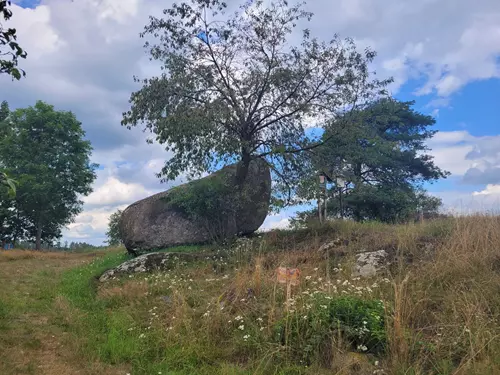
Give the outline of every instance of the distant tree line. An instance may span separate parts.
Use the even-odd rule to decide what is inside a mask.
[[[71,242],[65,241],[64,243],[59,240],[55,242],[42,242],[39,250],[64,251],[71,251],[89,249],[98,249],[102,247],[94,245],[84,242]],[[21,240],[16,243],[16,248],[23,249],[36,249],[36,243],[34,242]]]

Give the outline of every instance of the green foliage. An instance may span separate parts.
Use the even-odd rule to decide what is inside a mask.
[[[0,56],[3,56],[0,60],[0,74],[5,74],[9,75],[14,79],[20,80],[19,79],[26,74],[22,69],[18,68],[18,58],[27,58],[27,53],[19,45],[16,40],[17,38],[16,29],[10,28],[5,29],[0,22]],[[0,16],[3,17],[6,22],[12,17],[12,11],[7,7],[11,6],[11,0],[0,0]],[[8,59],[4,59],[3,57],[8,57]],[[6,50],[2,48],[7,47]]]
[[[287,344],[292,350],[294,356],[310,364],[323,351],[329,352],[324,346],[331,345],[332,341],[341,334],[342,340],[351,346],[354,351],[379,353],[385,350],[387,342],[385,326],[385,309],[381,300],[366,300],[352,296],[333,298],[325,295],[317,294],[306,316],[303,312],[288,315],[276,325],[276,331],[280,341]]]
[[[142,80],[135,79],[144,86],[131,95],[131,109],[124,114],[122,124],[130,128],[142,124],[155,135],[155,139],[174,154],[166,163],[161,174],[164,179],[173,179],[186,171],[193,174],[209,171],[223,163],[242,161],[241,177],[246,179],[246,168],[253,159],[263,158],[272,166],[275,179],[273,189],[282,199],[287,198],[300,175],[302,152],[318,146],[318,139],[307,136],[305,130],[310,118],[318,119],[317,127],[323,125],[322,120],[359,106],[359,103],[380,95],[388,82],[370,78],[368,66],[376,55],[370,48],[360,53],[351,39],[341,40],[334,35],[330,42],[323,43],[312,37],[307,29],[302,32],[302,40],[290,48],[290,41],[298,23],[310,20],[313,15],[303,10],[302,5],[291,6],[284,0],[269,3],[261,1],[243,1],[237,13],[226,13],[226,4],[220,0],[195,0],[174,5],[163,11],[164,18],[151,17],[142,37],[155,37],[145,45],[151,57],[161,64],[164,71],[160,76]]]
[[[436,166],[428,152],[426,143],[436,132],[429,129],[436,122],[433,118],[417,112],[411,108],[414,102],[402,102],[392,99],[381,99],[372,103],[365,109],[351,113],[346,126],[341,126],[337,120],[331,122],[325,129],[323,137],[325,144],[316,150],[310,160],[309,176],[303,180],[299,193],[303,199],[317,199],[324,193],[319,190],[317,181],[319,171],[331,179],[328,185],[329,215],[353,218],[357,220],[380,220],[386,222],[395,222],[407,220],[419,210],[435,216],[441,203],[439,199],[426,195],[422,187],[423,182],[432,182],[450,175]]]
[[[235,213],[240,202],[236,197],[241,195],[234,192],[234,184],[230,184],[229,175],[221,171],[219,173],[172,189],[168,196],[164,198],[167,203],[181,212],[194,221],[202,225],[210,233],[214,240],[226,238],[231,227],[234,225]]]
[[[89,141],[84,140],[85,134],[80,123],[71,112],[57,111],[51,106],[39,100],[34,106],[9,113],[7,121],[0,122],[0,133],[5,134],[0,140],[0,165],[18,182],[16,198],[11,210],[9,219],[14,223],[8,226],[14,233],[9,236],[14,238],[35,239],[37,249],[40,249],[42,239],[48,241],[60,237],[61,229],[71,221],[82,209],[81,197],[91,193],[91,186],[96,176],[94,171],[97,165],[90,163],[91,146]]]
[[[118,210],[110,215],[108,223],[108,229],[106,233],[108,239],[107,241],[108,245],[113,246],[119,246],[122,242],[122,238],[120,228],[120,223],[122,212],[122,210]]]
[[[8,198],[14,198],[16,194],[16,186],[17,182],[9,177],[6,172],[2,172],[0,170],[0,185],[3,185],[6,189],[7,194]],[[3,196],[2,199],[4,199]]]

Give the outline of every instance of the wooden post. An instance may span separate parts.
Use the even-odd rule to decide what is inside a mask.
[[[291,282],[289,281],[287,282],[286,295],[286,311],[288,314],[289,310],[291,295]]]

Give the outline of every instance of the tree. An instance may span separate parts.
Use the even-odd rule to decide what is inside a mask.
[[[422,186],[424,182],[432,182],[450,175],[436,166],[427,151],[426,141],[434,135],[435,131],[428,129],[436,122],[433,118],[417,112],[411,108],[414,102],[402,102],[389,98],[383,98],[372,103],[365,109],[353,112],[349,115],[350,126],[338,127],[335,119],[326,127],[323,137],[327,140],[323,146],[311,152],[309,177],[303,181],[299,194],[307,200],[320,198],[322,192],[317,189],[317,174],[322,173],[329,177],[331,182],[328,186],[329,213],[344,217],[351,217],[358,221],[372,219],[390,222],[408,219],[417,210],[425,206],[430,210],[437,209],[441,202],[425,194]],[[338,178],[342,180],[341,184],[336,183]]]
[[[130,128],[141,124],[153,133],[157,141],[173,153],[173,157],[166,162],[159,176],[166,180],[173,179],[183,172],[195,175],[216,169],[230,162],[240,161],[237,177],[238,182],[245,181],[250,161],[260,158],[265,160],[273,171],[275,192],[287,193],[289,197],[301,165],[299,158],[302,151],[318,147],[318,140],[307,136],[305,130],[312,120],[319,126],[328,118],[353,109],[382,92],[388,81],[370,79],[368,65],[376,55],[370,48],[360,54],[352,40],[342,40],[336,36],[327,44],[311,37],[309,30],[303,30],[301,39],[293,44],[291,39],[298,22],[310,20],[313,14],[304,11],[302,5],[291,6],[284,0],[279,0],[266,7],[263,1],[246,1],[233,16],[227,14],[225,4],[220,0],[190,0],[164,10],[165,18],[152,17],[140,37],[153,36],[158,42],[144,44],[151,58],[161,63],[163,72],[160,76],[142,80],[134,78],[144,86],[130,96],[131,109],[124,114],[122,124]]]
[[[4,170],[0,169],[0,184],[7,189],[0,189],[0,200],[10,199],[14,197],[16,192],[16,181],[9,177],[7,173]],[[3,101],[0,105],[0,138],[1,138],[7,135],[4,129],[7,129],[7,125],[2,123],[8,120],[9,115],[10,111],[7,101]],[[0,165],[1,168],[1,162]]]
[[[120,231],[120,221],[122,213],[121,209],[117,211],[110,215],[108,223],[108,229],[106,233],[107,238],[108,238],[107,242],[109,246],[119,246],[122,242],[122,237]]]
[[[80,197],[91,193],[91,185],[95,178],[95,169],[98,165],[90,163],[91,146],[89,141],[84,140],[84,131],[72,112],[57,111],[50,105],[38,100],[35,106],[16,110],[10,114],[8,125],[11,128],[7,136],[0,140],[0,162],[18,183],[15,207],[16,212],[24,221],[23,227],[27,237],[35,239],[36,249],[40,249],[42,240],[48,243],[60,237],[62,228],[71,222],[76,215],[81,212],[82,204]]]
[[[18,68],[18,62],[19,58],[27,58],[27,53],[18,45],[17,40],[16,29],[10,28],[5,29],[0,22],[0,56],[3,56],[0,60],[0,73],[7,74],[18,80],[23,76],[25,76],[25,72],[22,69]],[[12,16],[12,11],[8,8],[12,5],[10,0],[0,0],[0,14],[7,22]],[[2,58],[6,55],[6,59]]]

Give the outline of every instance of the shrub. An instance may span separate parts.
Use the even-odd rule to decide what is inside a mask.
[[[306,306],[306,310],[297,311],[289,315],[279,322],[276,328],[281,342],[289,347],[293,356],[303,361],[310,363],[315,357],[331,353],[332,340],[340,336],[342,340],[355,350],[362,352],[380,353],[385,350],[387,340],[385,326],[385,310],[382,300],[365,300],[352,296],[334,298],[321,294],[317,294],[314,299],[312,305]]]

